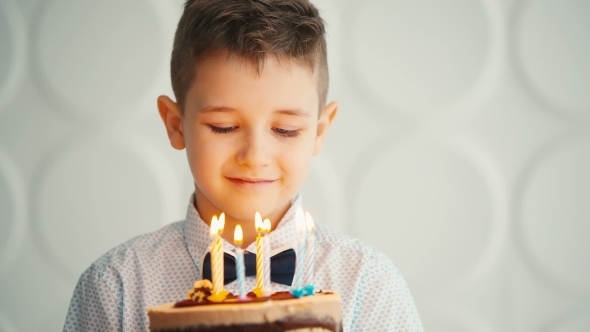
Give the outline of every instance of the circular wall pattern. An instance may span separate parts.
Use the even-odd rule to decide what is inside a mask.
[[[64,329],[65,321],[65,317],[67,316],[69,309],[69,301],[65,303],[59,300],[60,303],[54,303],[54,308],[48,308],[44,310],[45,317],[40,317],[36,319],[37,327],[35,330],[40,331],[60,331]]]
[[[7,179],[9,177],[3,174],[4,172],[0,169],[0,219],[2,222],[0,225],[0,250],[2,251],[6,249],[2,248],[7,244],[9,240],[12,236],[12,232],[15,227],[14,212],[13,209],[14,204],[13,193]]]
[[[89,139],[75,139],[76,143],[51,156],[45,164],[37,179],[35,209],[36,231],[44,252],[48,254],[51,264],[65,271],[68,277],[75,278],[98,257],[109,249],[135,236],[155,230],[165,223],[173,220],[164,220],[178,195],[176,183],[168,181],[168,175],[172,173],[169,168],[163,165],[158,155],[152,154],[148,148],[142,145],[140,140],[124,136],[111,135],[107,137],[97,137]]]
[[[519,211],[520,217],[520,231],[525,251],[530,254],[530,259],[541,267],[541,271],[574,288],[576,292],[583,291],[590,292],[588,281],[590,277],[590,243],[587,238],[590,233],[590,205],[588,201],[590,194],[590,141],[588,137],[563,144],[554,145],[539,158],[534,161],[529,168],[521,190]]]
[[[122,2],[114,0],[86,2],[67,0],[53,0],[42,5],[39,9],[39,16],[33,42],[37,78],[48,98],[56,103],[58,109],[66,108],[78,115],[106,120],[114,117],[119,118],[122,111],[133,108],[150,89],[164,64],[161,49],[169,44],[162,40],[159,21],[157,14],[150,1],[135,0]]]
[[[421,293],[438,292],[448,287],[461,285],[469,278],[479,274],[491,264],[500,249],[503,238],[501,221],[502,209],[499,203],[497,177],[490,172],[490,167],[479,156],[462,148],[450,148],[430,139],[425,141],[411,140],[396,147],[376,148],[355,173],[361,175],[359,190],[351,189],[356,195],[354,216],[358,225],[357,232],[360,238],[375,245],[387,254]],[[433,274],[437,282],[433,283]]]
[[[420,311],[424,326],[424,331],[446,331],[451,332],[468,331],[489,332],[493,331],[489,324],[480,317],[471,312],[459,307],[452,303],[436,303],[440,307],[433,308],[426,306],[422,306]]]
[[[590,331],[590,318],[587,311],[585,313],[575,317],[566,320],[561,324],[554,329],[547,332],[571,332]]]
[[[428,113],[453,106],[470,98],[482,98],[478,95],[488,89],[495,79],[495,72],[499,66],[501,54],[499,50],[502,26],[499,20],[497,5],[490,1],[456,0],[442,2],[434,0],[404,1],[399,0],[385,1],[365,1],[351,18],[354,22],[352,33],[351,52],[354,56],[354,68],[360,83],[370,96],[381,100],[391,107],[416,114]]]
[[[10,32],[11,30],[8,24],[8,18],[9,14],[4,11],[1,7],[0,9],[0,45],[3,45],[2,49],[0,52],[0,77],[3,81],[0,83],[5,83],[8,76],[9,70],[14,59],[14,55],[12,51],[14,42]]]
[[[13,162],[4,154],[0,150],[0,222],[0,261],[0,275],[9,268],[10,264],[15,260],[23,241],[23,238],[26,231],[25,202],[25,191],[21,176]]]
[[[590,95],[587,90],[590,85],[590,43],[588,43],[587,31],[590,31],[590,5],[589,1],[571,0],[538,0],[527,2],[517,22],[518,27],[516,45],[518,51],[519,63],[538,97],[577,116],[590,116]]]
[[[0,112],[3,110],[5,105],[19,84],[22,76],[23,66],[23,61],[26,57],[25,52],[25,48],[26,32],[21,13],[13,1],[9,0],[0,2],[0,45],[3,45],[0,49]]]
[[[8,318],[0,313],[0,331],[3,332],[15,332],[17,331],[13,324],[8,320]]]

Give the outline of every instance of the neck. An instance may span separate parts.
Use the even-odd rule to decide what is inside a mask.
[[[254,224],[254,215],[247,220],[236,218],[226,213],[225,216],[225,224],[223,232],[220,236],[229,243],[234,243],[234,232],[235,228],[239,223],[242,227],[243,233],[243,238],[242,249],[247,247],[256,240],[257,234]],[[198,211],[200,216],[205,223],[210,226],[211,218],[215,215],[219,216],[220,211],[216,211],[216,209],[202,201],[200,205],[196,203],[199,198],[195,198],[194,205]],[[286,206],[274,212],[267,216],[263,216],[263,219],[268,217],[271,222],[271,231],[274,230],[279,222],[290,207],[290,201]]]
[[[255,241],[257,234],[254,228],[254,221],[245,221],[233,220],[226,217],[226,221],[224,230],[221,236],[225,240],[230,243],[234,243],[234,232],[235,228],[239,223],[242,227],[243,233],[243,242],[241,246],[242,248],[246,248],[251,243]]]

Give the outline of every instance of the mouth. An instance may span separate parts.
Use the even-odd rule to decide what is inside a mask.
[[[276,179],[253,178],[230,177],[226,177],[229,181],[236,185],[240,187],[247,188],[256,189],[265,187],[277,181]]]

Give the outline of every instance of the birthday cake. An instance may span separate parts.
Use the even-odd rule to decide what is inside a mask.
[[[253,293],[249,293],[246,298],[239,298],[229,293],[223,301],[217,302],[209,300],[211,296],[211,283],[207,280],[196,281],[193,289],[188,294],[188,299],[179,302],[166,304],[149,308],[148,313],[150,321],[150,331],[166,332],[235,331],[312,331],[316,332],[329,331],[342,332],[340,299],[339,294],[332,292],[317,292],[312,295],[296,298],[288,292],[277,292],[268,297],[258,297]]]
[[[270,223],[267,219],[263,222],[259,212],[255,216],[255,226],[258,234],[256,238],[256,273],[257,287],[251,292],[247,294],[244,286],[245,270],[244,254],[241,248],[243,237],[241,225],[236,225],[233,243],[237,245],[235,266],[227,271],[235,271],[239,290],[237,296],[224,289],[225,258],[221,235],[226,220],[223,212],[219,218],[213,215],[210,232],[213,241],[210,252],[203,263],[203,275],[211,275],[212,282],[205,278],[194,283],[185,300],[149,308],[150,330],[154,332],[247,331],[310,331],[314,332],[331,331],[338,332],[342,331],[342,320],[339,294],[332,292],[315,292],[312,284],[314,260],[314,224],[308,212],[306,216],[299,208],[296,212],[296,222],[301,238],[298,242],[297,259],[292,279],[281,283],[291,285],[291,292],[272,292],[270,285],[272,264],[264,248],[270,248],[264,237],[270,230]],[[284,267],[273,271],[278,272],[294,262],[278,265]],[[293,255],[285,255],[287,262]],[[305,269],[306,275],[304,283],[302,275]]]

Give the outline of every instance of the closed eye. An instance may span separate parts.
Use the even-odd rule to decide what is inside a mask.
[[[237,126],[224,127],[220,127],[211,125],[208,125],[212,132],[218,134],[225,134],[230,133],[238,128]]]
[[[300,130],[288,130],[280,128],[274,127],[273,130],[274,131],[278,134],[285,137],[295,137],[299,135],[300,134]]]

